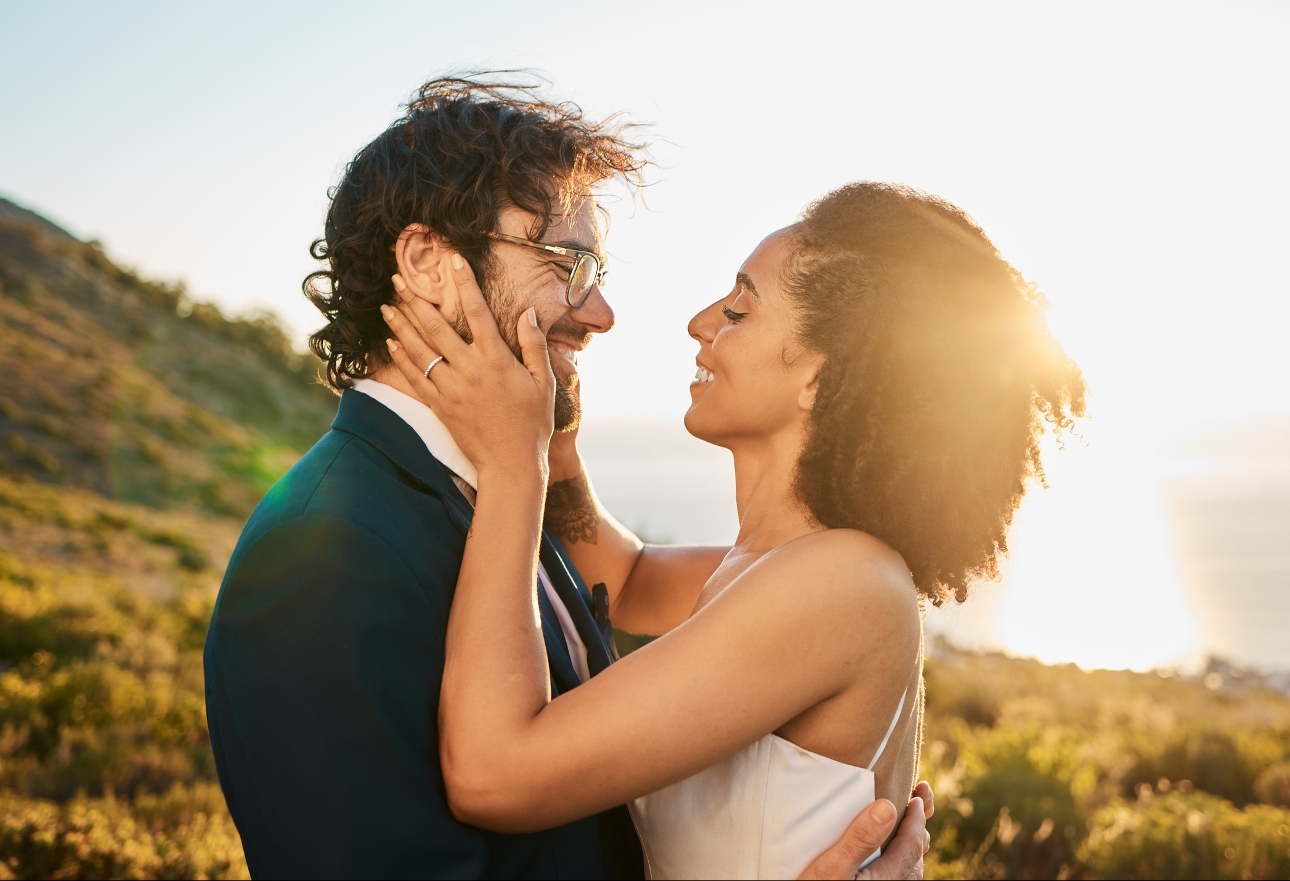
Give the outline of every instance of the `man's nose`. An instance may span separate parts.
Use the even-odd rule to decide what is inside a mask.
[[[592,288],[585,302],[578,308],[571,310],[570,317],[586,327],[589,332],[596,333],[605,333],[614,327],[615,319],[614,312],[604,297],[598,285]]]

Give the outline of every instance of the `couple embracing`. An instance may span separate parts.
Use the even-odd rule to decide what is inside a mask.
[[[222,585],[206,643],[207,713],[220,779],[255,877],[919,877],[932,792],[915,778],[921,730],[922,603],[965,600],[970,579],[992,576],[1028,478],[1040,475],[1039,438],[1083,411],[1083,379],[1045,327],[1042,299],[959,208],[904,186],[853,183],[819,199],[793,224],[768,235],[732,273],[731,287],[689,322],[699,352],[686,429],[733,452],[740,531],[732,548],[646,546],[599,504],[578,454],[578,351],[615,322],[603,293],[605,240],[593,193],[613,177],[636,182],[643,163],[624,130],[518,88],[450,77],[425,84],[404,115],[353,159],[333,194],[324,237],[313,249],[330,264],[305,284],[328,323],[310,339],[342,401],[331,429],[272,489],[248,521]],[[620,660],[614,633],[644,645]]]

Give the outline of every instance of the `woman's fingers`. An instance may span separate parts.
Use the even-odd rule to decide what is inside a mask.
[[[401,311],[390,306],[382,305],[381,312],[387,324],[394,333],[408,357],[414,363],[420,363],[421,371],[425,369],[441,353],[433,344],[427,342]]]
[[[434,383],[427,379],[424,373],[424,368],[419,368],[416,363],[410,358],[405,348],[396,340],[387,338],[387,344],[392,360],[421,400],[434,411],[439,411],[440,394]]]
[[[534,306],[530,308],[520,316],[517,326],[517,336],[520,343],[524,365],[542,389],[554,394],[554,378],[549,356],[546,336],[542,332],[539,327]]]
[[[509,350],[499,332],[493,315],[468,264],[460,255],[454,254],[450,259],[453,270],[450,277],[469,327],[474,341],[482,350],[497,354],[502,349]]]
[[[410,293],[400,276],[394,275],[391,280],[399,297],[399,311],[410,312],[415,320],[410,319],[405,313],[404,318],[422,338],[424,342],[432,345],[437,352],[445,355],[446,361],[461,362],[463,353],[468,351],[469,347],[452,326],[433,305]],[[395,307],[381,306],[388,325],[390,319],[386,311]],[[401,340],[406,345],[410,344],[408,340]]]
[[[410,291],[400,275],[396,274],[391,278],[398,299],[394,305],[407,316],[424,338],[427,334],[425,329],[432,319],[429,313],[433,312],[441,317],[436,307],[428,301],[415,295]]]

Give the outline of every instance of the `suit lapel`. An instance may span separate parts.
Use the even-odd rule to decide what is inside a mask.
[[[467,534],[474,511],[452,481],[450,471],[430,453],[424,442],[412,427],[383,404],[364,393],[349,389],[344,392],[331,427],[360,437],[378,450],[399,470],[443,501],[450,519],[463,535]]]

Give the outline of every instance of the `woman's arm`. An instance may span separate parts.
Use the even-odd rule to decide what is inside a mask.
[[[803,538],[763,559],[687,622],[554,701],[546,701],[547,666],[526,573],[513,562],[509,574],[502,569],[512,552],[498,553],[498,544],[512,543],[513,528],[496,509],[514,509],[515,497],[498,499],[475,525],[469,564],[462,569],[451,619],[440,711],[440,754],[451,808],[462,821],[498,831],[530,831],[569,822],[671,784],[712,765],[851,686],[860,677],[895,688],[873,692],[864,752],[871,752],[881,738],[917,650],[917,616],[909,613],[907,577],[864,545],[874,541],[858,534],[823,533]]]
[[[607,511],[596,495],[576,446],[576,431],[554,434],[549,450],[550,478],[545,501],[544,526],[558,536],[586,584],[605,583],[610,601],[610,615],[616,627],[637,634],[661,635],[688,619],[701,590],[728,552],[728,547],[646,545]]]

